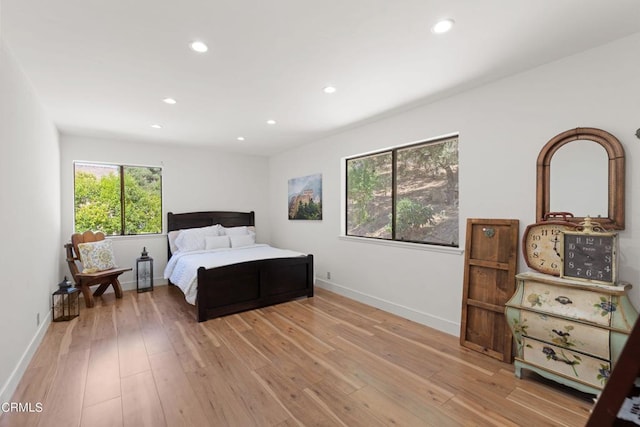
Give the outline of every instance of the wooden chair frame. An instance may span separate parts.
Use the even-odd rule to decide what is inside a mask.
[[[71,243],[65,244],[67,262],[76,287],[81,290],[84,298],[86,307],[89,308],[93,307],[95,303],[93,297],[101,296],[109,286],[113,286],[116,298],[122,298],[122,291],[118,276],[127,271],[131,271],[133,268],[117,268],[91,273],[82,273],[81,266],[82,262],[79,256],[78,244],[105,240],[105,235],[101,232],[93,233],[91,230],[81,234],[77,233],[73,234],[71,238]],[[99,286],[92,294],[91,289],[92,286]]]

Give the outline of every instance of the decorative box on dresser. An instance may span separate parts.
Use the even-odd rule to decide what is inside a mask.
[[[632,285],[622,282],[616,285],[598,284],[537,273],[528,272],[517,274],[517,290],[506,306],[505,313],[516,343],[515,374],[520,379],[522,368],[528,369],[550,379],[588,393],[598,394],[603,388],[615,362],[619,356],[638,315],[628,298],[627,293]]]

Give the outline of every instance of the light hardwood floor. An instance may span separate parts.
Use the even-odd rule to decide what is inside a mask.
[[[306,425],[355,426],[470,426],[474,425],[525,426],[584,426],[592,405],[590,397],[550,383],[531,373],[521,380],[514,377],[512,366],[459,346],[457,338],[318,288],[315,297],[199,323],[195,322],[194,308],[186,304],[178,288],[162,286],[149,293],[126,292],[120,301],[110,294],[96,300],[96,308],[82,309],[80,317],[72,321],[52,324],[11,401],[43,404],[42,413],[6,413],[0,417],[0,426],[156,426],[283,426]]]

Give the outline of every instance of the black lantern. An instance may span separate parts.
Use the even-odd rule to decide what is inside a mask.
[[[149,257],[145,247],[144,247],[140,257],[136,261],[136,269],[137,273],[136,280],[137,291],[138,293],[142,292],[153,291],[153,258]]]
[[[79,298],[80,290],[72,286],[65,275],[63,280],[58,284],[59,288],[52,295],[52,313],[54,322],[63,321],[68,321],[79,316]]]

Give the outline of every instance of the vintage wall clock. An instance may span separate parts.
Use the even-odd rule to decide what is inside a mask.
[[[569,213],[561,212],[563,213],[549,213],[543,221],[529,225],[525,229],[522,246],[523,250],[523,255],[528,266],[532,269],[542,273],[556,276],[560,276],[563,257],[563,244],[562,233],[566,231],[571,231],[576,229],[577,224],[566,221],[566,218],[574,216]]]
[[[607,232],[587,217],[577,230],[563,232],[563,261],[561,273],[561,277],[588,281],[605,284],[615,284],[617,280],[618,260],[617,256],[618,250],[618,235],[614,232]]]

